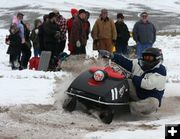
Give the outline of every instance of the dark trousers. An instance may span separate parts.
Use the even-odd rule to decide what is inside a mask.
[[[11,55],[11,59],[12,57],[11,62],[11,68],[14,69],[19,69],[19,67],[20,65],[18,60],[19,56],[20,55],[13,55],[15,54]]]
[[[35,48],[34,49],[34,57],[36,57],[40,56],[41,52],[39,47]]]
[[[21,52],[22,54],[20,62],[21,60],[21,68],[27,68],[28,62],[31,56],[31,51],[29,47],[25,44],[22,44]]]
[[[127,55],[127,44],[123,43],[122,42],[117,40],[116,43],[116,52],[119,53],[126,55]]]
[[[143,43],[137,42],[136,52],[137,58],[140,58],[142,56],[142,52],[147,48],[151,48],[153,44],[147,43],[141,44]]]
[[[57,47],[57,52],[58,56],[61,52],[63,52],[65,48],[66,40],[61,40],[63,41],[58,42]]]

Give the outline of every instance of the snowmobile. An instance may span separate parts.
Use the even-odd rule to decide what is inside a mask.
[[[84,105],[87,109],[95,109],[99,111],[100,112],[99,117],[104,123],[109,124],[112,122],[113,118],[114,115],[117,110],[120,111],[122,107],[127,106],[128,106],[130,98],[129,95],[129,88],[127,78],[127,73],[125,69],[114,63],[109,60],[108,65],[107,65],[103,67],[92,67],[88,70],[83,72],[73,81],[65,92],[67,94],[67,98],[64,100],[63,107],[64,110],[71,112],[76,108],[77,101]]]

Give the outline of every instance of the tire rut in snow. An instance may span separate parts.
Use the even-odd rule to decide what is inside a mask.
[[[83,112],[80,106],[74,111],[72,113],[66,112],[62,109],[62,105],[60,102],[58,107],[57,104],[51,105],[37,105],[29,104],[10,107],[9,106],[8,111],[5,111],[0,114],[7,114],[7,118],[6,123],[12,123],[7,126],[15,125],[16,129],[15,133],[8,137],[16,136],[25,137],[29,132],[34,136],[42,138],[43,137],[49,137],[56,133],[57,136],[52,136],[54,138],[60,135],[65,138],[79,138],[85,134],[90,132],[99,131],[112,131],[117,129],[121,129],[125,130],[134,131],[138,129],[147,130],[154,130],[161,125],[150,125],[145,123],[148,122],[155,121],[161,119],[171,119],[171,116],[180,115],[180,107],[176,107],[180,105],[180,97],[174,96],[176,97],[170,97],[164,98],[162,106],[160,110],[156,113],[143,118],[135,117],[131,115],[128,112],[115,115],[113,122],[109,125],[104,124],[98,119],[93,116]],[[47,135],[41,136],[37,135],[44,132],[48,132]],[[12,131],[13,126],[6,128],[8,129],[10,128]],[[132,122],[138,123],[134,125]],[[7,131],[5,127],[3,130]]]

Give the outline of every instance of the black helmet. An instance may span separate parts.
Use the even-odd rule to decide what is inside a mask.
[[[155,67],[157,64],[162,63],[163,59],[163,55],[161,49],[155,48],[149,48],[145,49],[142,53],[142,55],[140,59],[139,60],[140,66],[141,66],[143,70],[149,70]]]

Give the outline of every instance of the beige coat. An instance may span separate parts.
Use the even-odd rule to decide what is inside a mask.
[[[92,30],[91,35],[94,41],[95,40],[105,40],[103,39],[107,40],[105,39],[112,40],[116,40],[117,36],[116,28],[114,22],[110,19],[108,18],[104,21],[103,19],[102,21],[100,17],[99,19],[97,19],[94,25]],[[97,49],[96,43],[95,42],[93,48],[96,49]],[[99,46],[98,49],[101,49]],[[111,47],[113,46],[108,46]]]

